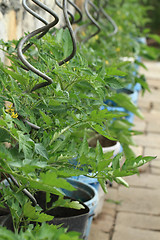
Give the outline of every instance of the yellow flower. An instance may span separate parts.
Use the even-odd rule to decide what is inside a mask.
[[[8,108],[12,108],[13,104],[12,102],[8,107]]]
[[[118,27],[119,31],[122,31],[122,26],[120,26]]]
[[[76,69],[77,68],[72,69],[75,71]]]
[[[11,117],[14,118],[18,118],[18,114],[13,112],[12,113]]]
[[[109,63],[109,61],[107,60],[105,62],[107,66]]]
[[[9,113],[10,111],[10,109],[6,109],[5,112]]]
[[[82,32],[82,36],[84,36],[85,38],[86,34],[83,30]]]
[[[118,46],[116,49],[116,52],[120,52],[120,48]]]
[[[97,34],[95,37],[95,40],[98,40],[99,38],[99,36]]]

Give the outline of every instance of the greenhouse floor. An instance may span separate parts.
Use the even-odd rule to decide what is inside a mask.
[[[141,167],[139,176],[136,175],[125,178],[130,185],[130,189],[114,184],[108,190],[105,201],[102,214],[98,216],[98,218],[93,221],[89,240],[144,240],[156,240],[160,239],[160,62],[144,62],[148,69],[148,71],[141,69],[141,73],[145,74],[146,78],[152,93],[146,92],[144,96],[139,96],[138,104],[146,120],[141,120],[136,117],[134,121],[135,125],[135,130],[145,131],[143,135],[139,135],[133,138],[139,147],[134,148],[137,155],[144,155],[157,156],[157,158],[148,164]]]

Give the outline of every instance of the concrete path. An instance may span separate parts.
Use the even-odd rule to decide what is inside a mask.
[[[148,69],[148,71],[141,69],[141,73],[145,75],[151,90],[151,93],[146,92],[144,96],[139,97],[138,105],[146,120],[141,120],[135,117],[135,129],[145,132],[144,134],[133,137],[138,147],[133,149],[137,155],[144,155],[157,156],[157,158],[148,164],[141,167],[139,176],[136,175],[128,177],[125,179],[130,185],[130,189],[114,184],[113,187],[108,189],[109,192],[106,196],[102,214],[97,217],[93,222],[89,239],[90,240],[160,240],[160,62],[144,62]]]

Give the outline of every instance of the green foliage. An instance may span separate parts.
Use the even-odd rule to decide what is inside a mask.
[[[117,93],[117,89],[125,88],[129,83],[133,86],[138,82],[149,92],[148,86],[143,77],[138,75],[136,70],[137,64],[144,66],[137,61],[137,56],[141,53],[148,55],[147,47],[139,43],[139,37],[143,36],[140,30],[148,20],[144,17],[147,9],[139,6],[136,0],[126,1],[121,7],[121,0],[115,1],[109,4],[106,10],[118,23],[119,31],[117,35],[109,38],[108,34],[112,29],[110,24],[106,24],[106,19],[100,18],[102,30],[97,38],[93,38],[85,45],[79,47],[74,58],[61,66],[57,63],[68,56],[72,50],[72,43],[68,29],[55,30],[55,34],[48,33],[41,39],[31,38],[33,44],[25,54],[27,61],[53,79],[53,84],[35,91],[31,91],[35,85],[41,83],[42,79],[34,73],[24,70],[16,56],[17,41],[5,43],[1,41],[2,48],[11,62],[9,67],[0,62],[0,161],[1,167],[0,169],[7,181],[8,187],[1,183],[2,203],[8,206],[13,219],[15,234],[0,228],[0,239],[40,239],[75,240],[79,239],[76,233],[68,233],[62,228],[58,229],[43,223],[41,227],[37,226],[33,228],[27,224],[32,220],[39,222],[49,221],[53,217],[46,214],[38,207],[33,207],[29,199],[24,195],[24,188],[33,194],[38,191],[45,191],[48,199],[51,193],[59,196],[58,200],[51,207],[63,206],[70,208],[82,208],[82,205],[75,201],[71,202],[63,198],[63,189],[74,191],[73,186],[67,182],[66,177],[84,175],[97,178],[103,189],[107,193],[106,180],[113,181],[128,187],[128,184],[121,178],[137,173],[138,167],[155,158],[153,157],[136,157],[129,146],[134,144],[132,136],[139,133],[130,129],[133,125],[123,119],[127,113],[117,112],[110,112],[106,109],[100,110],[104,104],[104,100],[111,100],[120,106],[142,118],[142,114],[126,94]],[[119,141],[122,145],[125,152],[113,157],[113,152],[103,153],[102,147],[99,140],[95,148],[89,146],[89,138],[96,135],[101,135],[109,139]],[[15,186],[11,180],[11,175],[15,178],[19,187]],[[131,57],[132,61],[126,61],[124,57]],[[89,28],[89,33],[93,28]],[[36,125],[36,129],[31,127]]]
[[[26,231],[25,232],[21,231],[18,235],[18,233],[14,233],[4,228],[0,227],[0,238],[3,240],[21,240],[23,239],[28,240],[32,239],[37,240],[53,240],[51,239],[60,240],[79,240],[79,234],[75,232],[71,232],[67,233],[66,229],[61,228],[57,228],[59,227],[53,225],[49,225],[44,223],[40,226],[37,225],[33,230],[33,226],[30,225]]]

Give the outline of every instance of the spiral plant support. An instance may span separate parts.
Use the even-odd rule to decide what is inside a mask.
[[[32,88],[31,92],[41,88],[49,85],[53,83],[53,80],[47,74],[42,72],[36,68],[31,65],[26,59],[24,56],[25,51],[33,44],[28,43],[25,47],[24,45],[33,37],[37,36],[37,40],[38,39],[42,38],[45,34],[59,22],[59,19],[56,13],[41,2],[37,0],[32,0],[32,2],[33,2],[41,8],[49,13],[54,17],[54,21],[50,23],[49,23],[38,14],[36,13],[31,9],[29,7],[26,0],[23,0],[23,5],[26,11],[27,11],[31,14],[36,18],[45,24],[45,26],[39,28],[30,33],[23,38],[20,42],[17,49],[19,59],[20,59],[26,70],[30,70],[46,81],[37,84]],[[58,63],[60,66],[62,65],[73,58],[76,52],[76,43],[73,31],[68,16],[67,4],[67,0],[63,0],[63,7],[62,5],[65,22],[70,34],[73,46],[73,49],[71,54],[63,60]],[[74,21],[74,19],[71,20]],[[51,68],[54,69],[54,68],[55,67]]]
[[[100,21],[100,16],[102,16],[108,20],[106,21],[109,21],[113,27],[113,32],[109,33],[108,36],[109,37],[113,36],[114,35],[118,32],[118,28],[114,20],[108,15],[104,9],[107,5],[108,4],[108,0],[105,0],[102,7],[101,1],[102,2],[101,0],[97,0],[97,4],[96,4],[89,0],[85,0],[84,7],[86,15],[89,18],[90,22],[85,24],[81,26],[75,30],[75,32],[76,36],[81,29],[87,29],[88,26],[93,25],[97,28],[97,31],[89,36],[82,40],[82,43],[86,43],[88,41],[93,37],[94,37],[99,34],[100,30],[101,32]],[[94,11],[93,12],[93,16],[91,15],[90,10]]]
[[[25,57],[24,54],[33,44],[34,43],[27,43],[31,38],[36,36],[37,40],[38,39],[42,38],[45,34],[59,22],[59,18],[55,12],[47,6],[41,2],[37,0],[32,0],[32,2],[36,4],[39,7],[53,16],[54,20],[50,23],[49,23],[42,17],[30,8],[27,3],[29,1],[25,0],[22,0],[22,4],[25,10],[28,12],[37,19],[41,21],[45,26],[41,27],[26,35],[19,43],[17,49],[18,58],[21,60],[20,66],[27,71],[31,71],[36,74],[44,80],[43,82],[37,84],[32,88],[31,92],[35,91],[36,90],[47,86],[53,83],[53,79],[30,64]],[[73,58],[76,52],[76,43],[74,35],[71,24],[79,22],[82,18],[82,14],[78,7],[70,1],[67,2],[67,0],[63,0],[63,2],[62,6],[60,5],[58,1],[56,1],[56,3],[61,9],[62,7],[65,23],[65,28],[68,28],[71,38],[73,47],[72,50],[71,54],[64,59],[59,62],[59,66],[63,65],[64,64]],[[67,3],[71,4],[79,14],[79,19],[75,20],[73,15],[71,14],[67,8]],[[22,191],[32,202],[34,206],[37,204],[36,200],[28,190],[24,188]],[[19,115],[20,118],[32,128],[36,130],[40,130],[40,127],[30,122]],[[15,185],[19,188],[21,187],[18,183],[16,179],[11,175],[10,174],[10,178]],[[68,15],[71,17],[71,23],[68,16]],[[52,69],[53,71],[54,67],[54,65]]]

